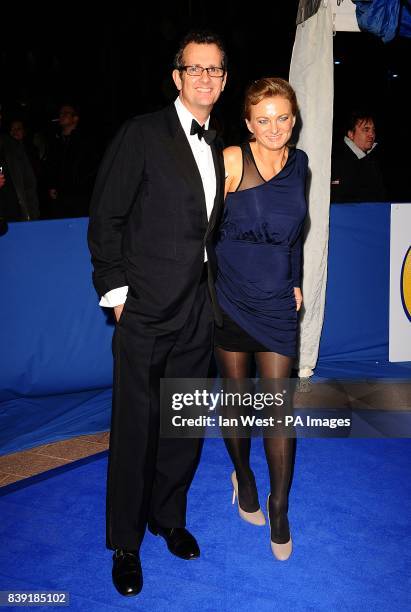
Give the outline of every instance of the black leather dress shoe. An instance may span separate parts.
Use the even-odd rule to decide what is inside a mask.
[[[143,578],[141,565],[138,552],[128,552],[121,549],[116,549],[113,558],[113,562],[112,577],[114,586],[121,595],[128,596],[133,596],[138,594],[142,590],[143,584]]]
[[[160,535],[165,539],[168,548],[171,553],[180,558],[187,560],[195,559],[200,556],[200,550],[196,540],[192,534],[186,528],[165,528],[157,526],[150,526],[149,529],[155,535]]]

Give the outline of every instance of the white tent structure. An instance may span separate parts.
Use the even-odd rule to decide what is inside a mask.
[[[301,114],[302,128],[299,135],[298,146],[308,153],[311,178],[308,198],[309,211],[304,250],[304,260],[303,291],[305,307],[301,322],[299,360],[299,377],[310,377],[317,362],[319,344],[324,314],[327,267],[329,220],[333,102],[333,35],[337,30],[352,31],[359,31],[355,14],[355,5],[349,0],[300,0],[297,17],[297,28],[290,69],[289,79],[296,92]]]

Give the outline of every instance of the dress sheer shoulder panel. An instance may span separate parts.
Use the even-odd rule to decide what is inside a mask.
[[[242,176],[239,184],[236,191],[241,191],[256,187],[265,183],[266,182],[261,176],[256,166],[251,150],[249,143],[247,142],[241,146],[242,154],[243,165]]]

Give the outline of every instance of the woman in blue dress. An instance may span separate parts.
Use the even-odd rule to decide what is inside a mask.
[[[288,145],[298,110],[295,92],[287,81],[277,78],[265,78],[254,82],[246,92],[244,107],[245,122],[252,137],[242,147],[227,147],[224,151],[226,175],[226,197],[225,210],[217,244],[218,272],[216,287],[218,299],[223,312],[223,326],[216,329],[215,348],[220,372],[223,378],[233,380],[239,385],[249,377],[253,356],[257,366],[261,383],[290,377],[292,361],[296,357],[298,313],[302,303],[301,282],[301,236],[306,213],[305,186],[308,160],[305,152]],[[270,475],[270,492],[267,502],[272,552],[277,559],[285,560],[291,555],[292,543],[287,515],[295,442],[293,438],[282,435],[275,437],[264,437],[264,447]],[[225,437],[225,442],[235,470],[231,477],[234,490],[233,503],[237,495],[239,515],[245,520],[256,525],[265,525],[265,517],[260,508],[254,475],[250,466],[251,437]]]

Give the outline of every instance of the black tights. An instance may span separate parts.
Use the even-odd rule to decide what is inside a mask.
[[[295,444],[295,439],[284,437],[264,437],[264,447],[269,470],[270,484],[269,508],[271,525],[271,539],[278,543],[286,543],[290,537],[287,517],[288,503],[288,494],[291,481]],[[237,476],[239,492],[239,502],[242,509],[248,512],[255,512],[259,507],[258,494],[256,488],[254,476],[250,466],[250,460],[251,438],[230,437],[224,438],[227,449],[234,466]],[[249,378],[252,364],[252,353],[227,351],[217,346],[216,355],[220,373],[223,379],[231,379],[241,385],[241,380]],[[286,379],[290,377],[292,358],[271,352],[258,352],[254,355],[260,378],[260,384],[264,389],[264,379],[268,385],[268,379]]]

